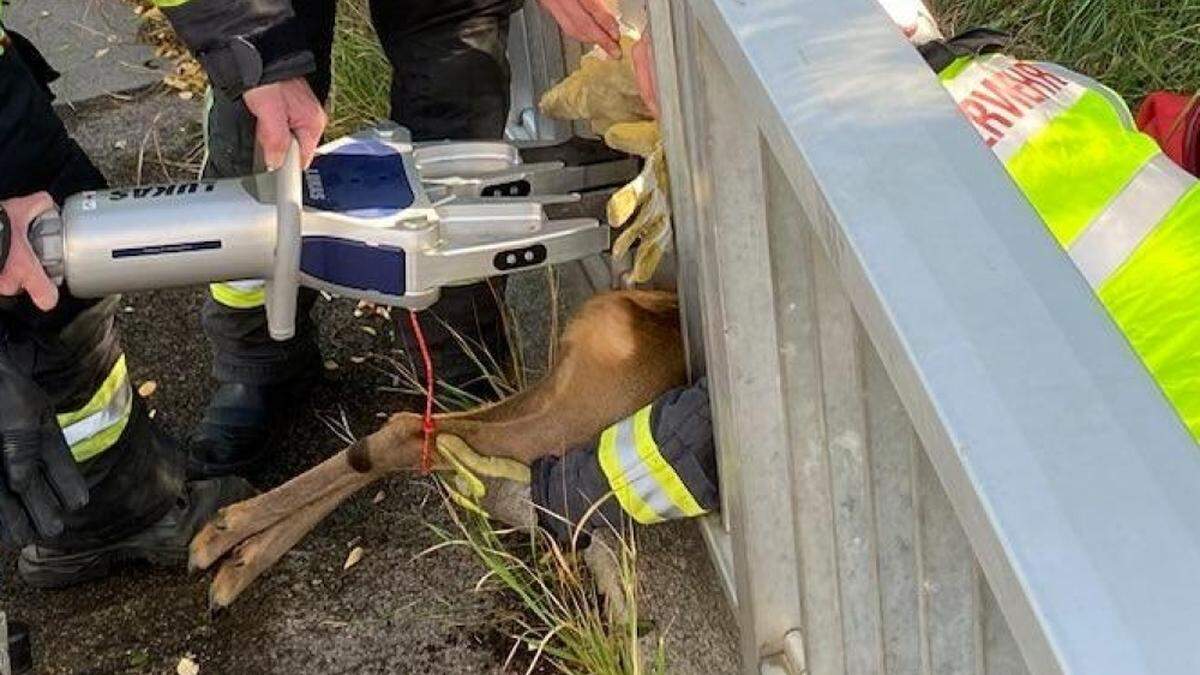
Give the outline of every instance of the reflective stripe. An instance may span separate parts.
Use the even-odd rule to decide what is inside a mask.
[[[242,280],[210,284],[210,293],[217,302],[228,307],[239,309],[248,309],[260,307],[265,304],[265,280]]]
[[[623,509],[638,523],[649,524],[675,519],[699,516],[708,512],[699,505],[677,473],[661,454],[650,430],[651,406],[647,406],[630,417],[605,430],[601,436],[599,447],[599,461],[610,486]]]
[[[82,462],[107,450],[122,434],[131,414],[133,399],[124,356],[122,355],[87,404],[75,411],[56,415],[57,420],[76,460]]]
[[[1068,249],[1070,256],[1094,290],[1099,289],[1133,253],[1145,239],[1198,181],[1165,155],[1159,154],[1144,166],[1096,219],[1092,221]]]

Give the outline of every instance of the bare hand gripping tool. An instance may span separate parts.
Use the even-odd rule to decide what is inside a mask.
[[[413,144],[402,126],[379,125],[322,146],[309,169],[301,172],[295,143],[280,170],[249,177],[85,192],[69,197],[60,214],[45,213],[30,226],[30,242],[51,278],[79,298],[253,278],[265,280],[265,306],[271,336],[279,341],[293,337],[298,285],[386,305],[419,310],[434,304],[442,287],[591,256],[609,248],[609,227],[592,218],[548,219],[545,205],[579,199],[575,194],[542,194],[620,184],[637,173],[634,160],[616,160],[585,167],[566,167],[560,162],[524,163],[516,146],[501,142],[454,142]]]

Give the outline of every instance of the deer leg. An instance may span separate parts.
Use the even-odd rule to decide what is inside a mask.
[[[564,452],[572,445],[580,444],[683,380],[682,352],[677,325],[677,308],[670,294],[633,292],[602,295],[587,303],[563,337],[563,359],[542,383],[505,401],[467,413],[439,416],[440,431],[460,435],[478,452],[530,462],[539,457]],[[411,414],[398,414],[378,431],[270,492],[223,509],[192,541],[189,565],[204,570],[236,547],[233,557],[218,572],[209,597],[214,606],[225,606],[340,503],[360,489],[386,475],[418,466],[422,439],[421,417]]]

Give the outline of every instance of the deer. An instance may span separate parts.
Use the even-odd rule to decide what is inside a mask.
[[[676,294],[667,291],[629,290],[598,294],[586,302],[567,325],[559,341],[559,359],[541,381],[501,401],[464,412],[435,415],[437,432],[457,435],[481,455],[515,460],[528,465],[541,457],[560,456],[601,433],[607,427],[636,412],[667,391],[686,382],[686,370]],[[212,609],[225,608],[346,499],[386,476],[419,469],[425,430],[422,414],[403,412],[393,415],[379,430],[358,440],[320,464],[270,491],[224,508],[195,536],[190,546],[189,567],[192,571],[218,567],[210,586],[209,601]]]

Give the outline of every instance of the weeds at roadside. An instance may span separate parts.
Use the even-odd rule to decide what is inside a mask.
[[[1123,95],[1132,104],[1137,104],[1150,91],[1158,89],[1192,92],[1200,88],[1200,59],[1196,58],[1200,44],[1200,4],[1192,0],[1160,0],[1153,2],[1142,0],[927,0],[945,30],[951,34],[967,28],[983,26],[1007,31],[1016,38],[1015,52],[1018,56],[1048,60],[1096,78]]]

